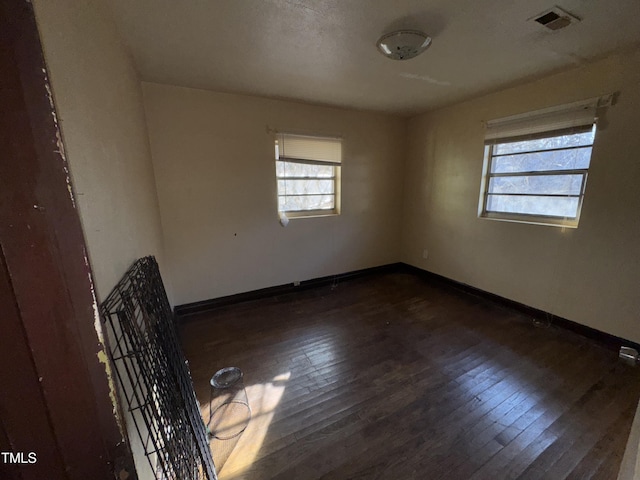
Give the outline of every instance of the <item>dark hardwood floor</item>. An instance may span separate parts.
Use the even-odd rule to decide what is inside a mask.
[[[242,369],[254,417],[220,472],[220,480],[400,479],[616,479],[640,392],[640,371],[619,362],[616,353],[569,331],[535,326],[531,319],[489,301],[433,284],[410,273],[386,273],[351,279],[339,284],[226,307],[184,319],[180,331],[204,417],[208,416],[209,377],[219,368],[236,365]]]

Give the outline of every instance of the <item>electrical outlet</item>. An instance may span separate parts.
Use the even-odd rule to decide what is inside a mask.
[[[424,249],[422,253],[422,255],[423,259],[427,259],[429,254],[428,249]]]
[[[300,286],[300,281],[294,281],[293,284],[295,287]]]

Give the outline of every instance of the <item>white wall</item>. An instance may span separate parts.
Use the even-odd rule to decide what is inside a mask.
[[[405,173],[403,247],[403,259],[408,263],[453,279],[612,334],[640,342],[640,150],[640,53],[636,52],[607,59],[531,83],[415,117],[409,122],[409,150]],[[619,103],[608,110],[605,128],[599,129],[596,137],[579,228],[572,229],[493,221],[477,217],[483,159],[483,134],[482,121],[592,97],[620,90]],[[424,248],[429,250],[428,260],[421,257]]]
[[[115,26],[99,1],[87,0],[36,0],[34,4],[57,112],[61,128],[77,204],[83,228],[99,301],[103,300],[131,264],[139,257],[153,254],[163,266],[162,234],[153,169],[148,142],[140,82],[129,54],[119,39]],[[124,412],[139,479],[154,478],[132,424],[131,414]]]
[[[139,257],[154,253],[162,265],[162,235],[153,170],[148,142],[140,82],[129,54],[121,42],[115,26],[99,1],[89,0],[36,0],[34,4],[62,134],[99,299],[104,299],[129,266]]]
[[[177,305],[396,262],[400,259],[401,192],[406,120],[398,117],[307,105],[297,103],[147,83],[143,83],[147,119],[165,237],[165,247]],[[285,229],[278,223],[273,136],[269,129],[344,136],[342,179],[342,215],[292,220]]]

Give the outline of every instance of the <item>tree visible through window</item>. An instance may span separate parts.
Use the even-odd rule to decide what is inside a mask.
[[[285,215],[293,217],[322,215],[339,213],[339,185],[341,161],[341,138],[316,137],[287,134],[279,134],[275,142],[277,190],[278,194],[278,211]]]
[[[529,140],[500,143],[489,146],[490,163],[484,208],[484,214],[512,214],[529,215],[577,221],[585,189],[595,131],[594,127],[585,132],[572,133]]]

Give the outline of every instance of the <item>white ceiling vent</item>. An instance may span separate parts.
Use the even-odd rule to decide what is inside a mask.
[[[556,6],[544,12],[529,19],[536,22],[545,27],[551,30],[558,30],[566,27],[571,24],[580,22],[580,19],[569,13],[557,6]]]

